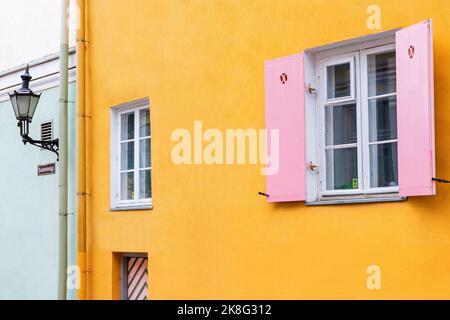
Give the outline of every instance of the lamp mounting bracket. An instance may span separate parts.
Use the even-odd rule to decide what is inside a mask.
[[[25,136],[22,136],[24,145],[29,144],[40,148],[54,153],[57,155],[57,161],[59,161],[59,139],[49,140],[51,141],[35,140],[33,139],[27,135],[23,135]]]

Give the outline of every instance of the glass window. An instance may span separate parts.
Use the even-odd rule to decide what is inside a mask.
[[[134,143],[133,141],[131,142],[125,142],[121,143],[121,170],[124,171],[129,170],[133,170],[134,168]]]
[[[151,152],[150,119],[150,113],[148,108],[141,108],[134,111],[126,112],[120,115],[119,172],[119,197],[125,204],[138,203],[144,202],[151,199]]]
[[[397,147],[397,142],[391,143],[370,145],[370,178],[372,188],[377,188],[394,187],[398,186],[398,170]]]
[[[350,104],[346,105],[341,105],[327,106],[325,109],[325,131],[327,180],[327,190],[337,190],[358,189],[359,185],[358,181],[357,130],[357,119],[356,104]],[[342,145],[349,146],[345,148]]]
[[[327,181],[327,190],[339,190],[358,189],[358,166],[357,147],[351,147],[353,148],[332,149],[326,150]]]
[[[368,93],[369,97],[378,96],[396,92],[396,56],[395,52],[388,52],[390,53],[385,53],[369,55],[367,63],[368,65]]]
[[[386,188],[392,188],[387,192],[394,192],[398,186],[397,131],[396,55],[392,45],[352,52],[342,57],[328,58],[319,74],[325,74],[327,78],[322,81],[323,89],[318,92],[319,101],[323,101],[323,112],[321,116],[324,124],[322,134],[322,148],[320,158],[323,163],[324,169],[318,171],[321,183],[321,189],[325,196],[360,194],[376,192],[386,192]],[[323,171],[325,176],[320,176]]]
[[[359,189],[358,164],[358,120],[357,103],[353,96],[352,91],[353,81],[352,77],[354,57],[350,57],[346,62],[326,66],[326,81],[325,128],[325,141],[326,191],[356,189]],[[333,104],[331,100],[347,98],[348,102],[340,104]]]
[[[139,157],[140,169],[150,168],[151,164],[151,142],[150,138],[140,139],[140,148]]]
[[[146,199],[151,198],[151,170],[141,170],[140,173],[140,198],[142,199]]]
[[[370,188],[379,188],[394,187],[398,186],[397,133],[397,108],[396,85],[396,57],[395,52],[384,53],[368,55],[367,59],[368,63],[368,103],[370,170]]]
[[[121,183],[120,191],[121,189],[120,195],[120,199],[123,200],[133,200],[134,198],[134,172],[123,172],[124,173],[121,173],[120,185]]]
[[[357,127],[356,104],[350,104],[346,105],[328,106],[326,108],[326,124],[325,128],[326,136],[326,146],[348,144],[357,143]]]
[[[376,142],[388,140],[392,140],[397,139],[397,122],[396,107],[397,105],[395,96],[391,97],[383,98],[369,100],[369,138],[370,142]]]
[[[140,122],[139,127],[140,133],[140,137],[150,137],[150,113],[148,109],[144,109],[139,111],[139,116]]]
[[[134,111],[130,113],[122,114],[121,119],[121,140],[124,141],[134,139]]]
[[[147,199],[151,198],[151,140],[150,133],[151,135],[150,124],[150,115],[148,109],[144,109],[139,111],[139,128],[140,133],[139,150],[139,197],[142,199]]]
[[[347,97],[351,97],[351,67],[350,63],[345,63],[343,64],[335,65],[327,67],[327,98],[331,100],[332,99]]]

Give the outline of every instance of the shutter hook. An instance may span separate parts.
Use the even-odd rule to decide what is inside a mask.
[[[317,91],[314,87],[313,88],[311,84],[308,84],[307,89],[309,93],[309,94],[313,95],[317,95]]]
[[[312,162],[311,161],[308,165],[308,168],[313,172],[318,172],[318,165],[317,165]]]
[[[449,180],[436,178],[432,178],[432,181],[439,183],[444,183],[449,184],[450,182]]]

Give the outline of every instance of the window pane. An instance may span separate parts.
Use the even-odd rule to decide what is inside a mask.
[[[149,137],[148,139],[144,139],[140,140],[140,155],[139,153],[140,161],[140,168],[146,168],[151,167],[151,141]]]
[[[387,94],[396,92],[396,52],[390,52],[388,53],[376,54],[368,56],[368,81],[369,97]]]
[[[134,139],[134,111],[130,113],[122,114],[121,117],[121,141]]]
[[[120,194],[120,199],[123,200],[134,200],[134,172],[128,172],[126,173],[121,173]]]
[[[140,125],[139,123],[140,129],[140,137],[145,137],[150,136],[150,117],[149,110],[147,109],[143,110],[140,110],[140,115],[139,113],[140,121]]]
[[[326,143],[327,146],[357,143],[357,127],[356,104],[349,104],[351,105],[328,106],[325,111],[326,115],[326,125],[325,127]]]
[[[398,171],[397,148],[397,143],[387,143],[389,144],[371,145],[370,148],[370,164],[371,170],[370,174],[371,180],[371,188],[394,187],[398,186]]]
[[[350,63],[343,64],[332,66],[327,67],[327,99],[333,99],[338,98],[347,97],[351,96],[351,84]]]
[[[130,170],[134,169],[134,142],[129,142],[125,143],[121,143],[121,170]]]
[[[393,140],[397,139],[397,100],[395,96],[387,98],[373,99],[369,101],[369,132],[370,142],[376,142],[389,140]]]
[[[139,194],[140,192],[139,198],[142,199],[147,199],[151,198],[151,171],[149,170],[143,170],[145,171],[140,171],[139,183],[140,187],[139,186],[140,191]]]
[[[350,148],[330,150],[326,150],[326,160],[327,182],[327,190],[335,190],[358,189],[359,187],[358,179],[357,148]]]

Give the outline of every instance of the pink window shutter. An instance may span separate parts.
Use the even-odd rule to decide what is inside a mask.
[[[398,127],[398,142],[399,186],[401,196],[427,196],[436,194],[435,184],[432,180],[435,175],[434,113],[434,86],[432,21],[428,20],[397,32],[396,39],[398,105],[397,109]]]
[[[304,61],[304,53],[265,62],[266,107],[266,126],[268,138],[267,145],[268,156],[274,159],[273,154],[278,150],[272,150],[271,130],[279,130],[279,144],[278,153],[279,157],[278,171],[271,175],[266,175],[268,202],[281,202],[306,201],[306,159],[305,136],[305,110]]]

